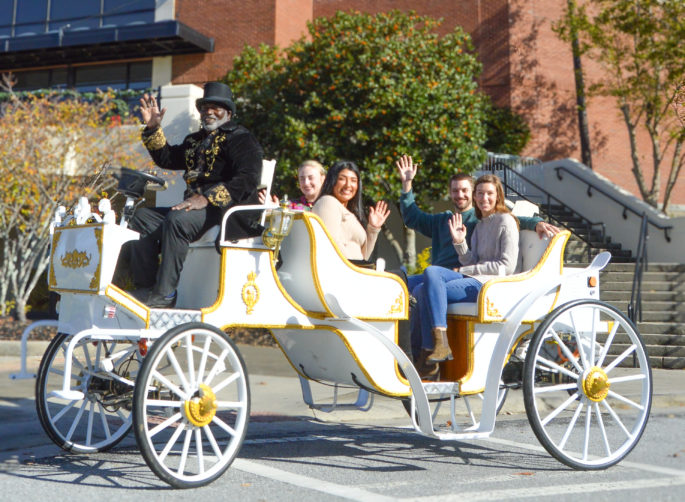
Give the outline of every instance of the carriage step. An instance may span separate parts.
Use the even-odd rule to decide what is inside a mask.
[[[445,395],[452,394],[456,395],[459,394],[459,382],[422,382],[425,393],[428,395],[444,394]]]

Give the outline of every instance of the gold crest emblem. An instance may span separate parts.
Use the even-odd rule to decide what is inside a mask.
[[[401,292],[400,294],[386,315],[400,314],[404,312],[404,306],[403,295]]]
[[[76,250],[71,251],[60,257],[62,266],[67,268],[76,269],[86,267],[89,265],[93,254],[87,256],[86,251],[80,251]]]
[[[255,282],[257,276],[255,272],[250,272],[248,275],[248,282],[243,285],[242,292],[242,299],[247,307],[246,311],[247,315],[251,315],[254,311],[254,307],[259,300],[260,296],[260,291],[258,287]]]

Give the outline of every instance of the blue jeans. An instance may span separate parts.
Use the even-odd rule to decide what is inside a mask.
[[[434,348],[432,330],[437,327],[447,328],[447,308],[449,304],[458,303],[476,303],[482,284],[476,280],[449,269],[430,265],[423,273],[423,284],[415,288],[414,294],[418,302],[418,308],[412,317],[412,352],[420,345],[423,348],[430,350]]]

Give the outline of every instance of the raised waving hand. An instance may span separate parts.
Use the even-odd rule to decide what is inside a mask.
[[[448,221],[450,233],[452,237],[453,244],[457,245],[462,243],[465,239],[466,235],[466,228],[463,223],[461,214],[457,213]]]
[[[381,228],[387,219],[390,214],[390,210],[388,210],[386,202],[382,201],[378,201],[374,209],[372,205],[369,209],[368,224],[375,228]]]
[[[165,108],[160,111],[156,100],[154,96],[146,94],[140,100],[141,105],[140,108],[141,115],[148,129],[155,129],[160,126],[164,115],[167,109]]]
[[[412,187],[412,181],[416,175],[418,166],[414,164],[411,156],[404,155],[395,163],[402,183],[402,189],[404,193],[411,191]]]

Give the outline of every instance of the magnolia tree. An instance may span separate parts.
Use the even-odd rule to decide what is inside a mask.
[[[12,98],[5,102],[0,110],[0,182],[3,194],[0,200],[0,243],[2,255],[2,268],[0,272],[0,315],[8,315],[8,298],[11,292],[19,320],[25,321],[26,305],[30,294],[49,262],[50,223],[58,206],[73,207],[80,197],[99,198],[103,190],[112,185],[112,180],[104,171],[110,164],[132,166],[143,161],[136,149],[139,128],[132,118],[113,114],[115,107],[112,94],[102,93],[95,100],[87,101],[54,93],[40,97]]]
[[[309,25],[309,35],[283,50],[263,45],[257,49],[246,46],[224,79],[233,89],[238,99],[240,120],[259,138],[267,156],[278,159],[277,184],[291,195],[297,193],[297,167],[304,159],[316,159],[329,166],[338,158],[354,160],[363,172],[364,196],[397,202],[402,188],[393,163],[401,154],[410,154],[422,166],[414,187],[418,201],[443,199],[447,194],[446,180],[456,171],[471,172],[485,160],[486,123],[489,100],[478,92],[476,80],[481,70],[468,35],[460,27],[440,38],[435,32],[441,21],[398,11],[374,15],[340,12],[330,18],[319,18]],[[407,231],[409,262],[412,266],[415,259],[413,231]],[[383,229],[402,261],[405,253],[388,231]]]
[[[555,28],[562,38],[569,42],[577,32],[581,53],[603,66],[605,78],[590,87],[590,92],[614,97],[626,126],[630,143],[633,172],[643,199],[656,208],[660,204],[662,176],[665,166],[669,168],[662,206],[663,212],[668,210],[673,190],[685,161],[685,131],[678,119],[675,104],[679,85],[685,76],[685,5],[684,0],[589,0],[575,11],[569,9]],[[640,129],[645,130],[650,138],[650,148],[640,151],[637,136]],[[653,168],[651,181],[646,178],[643,164],[648,157]]]

